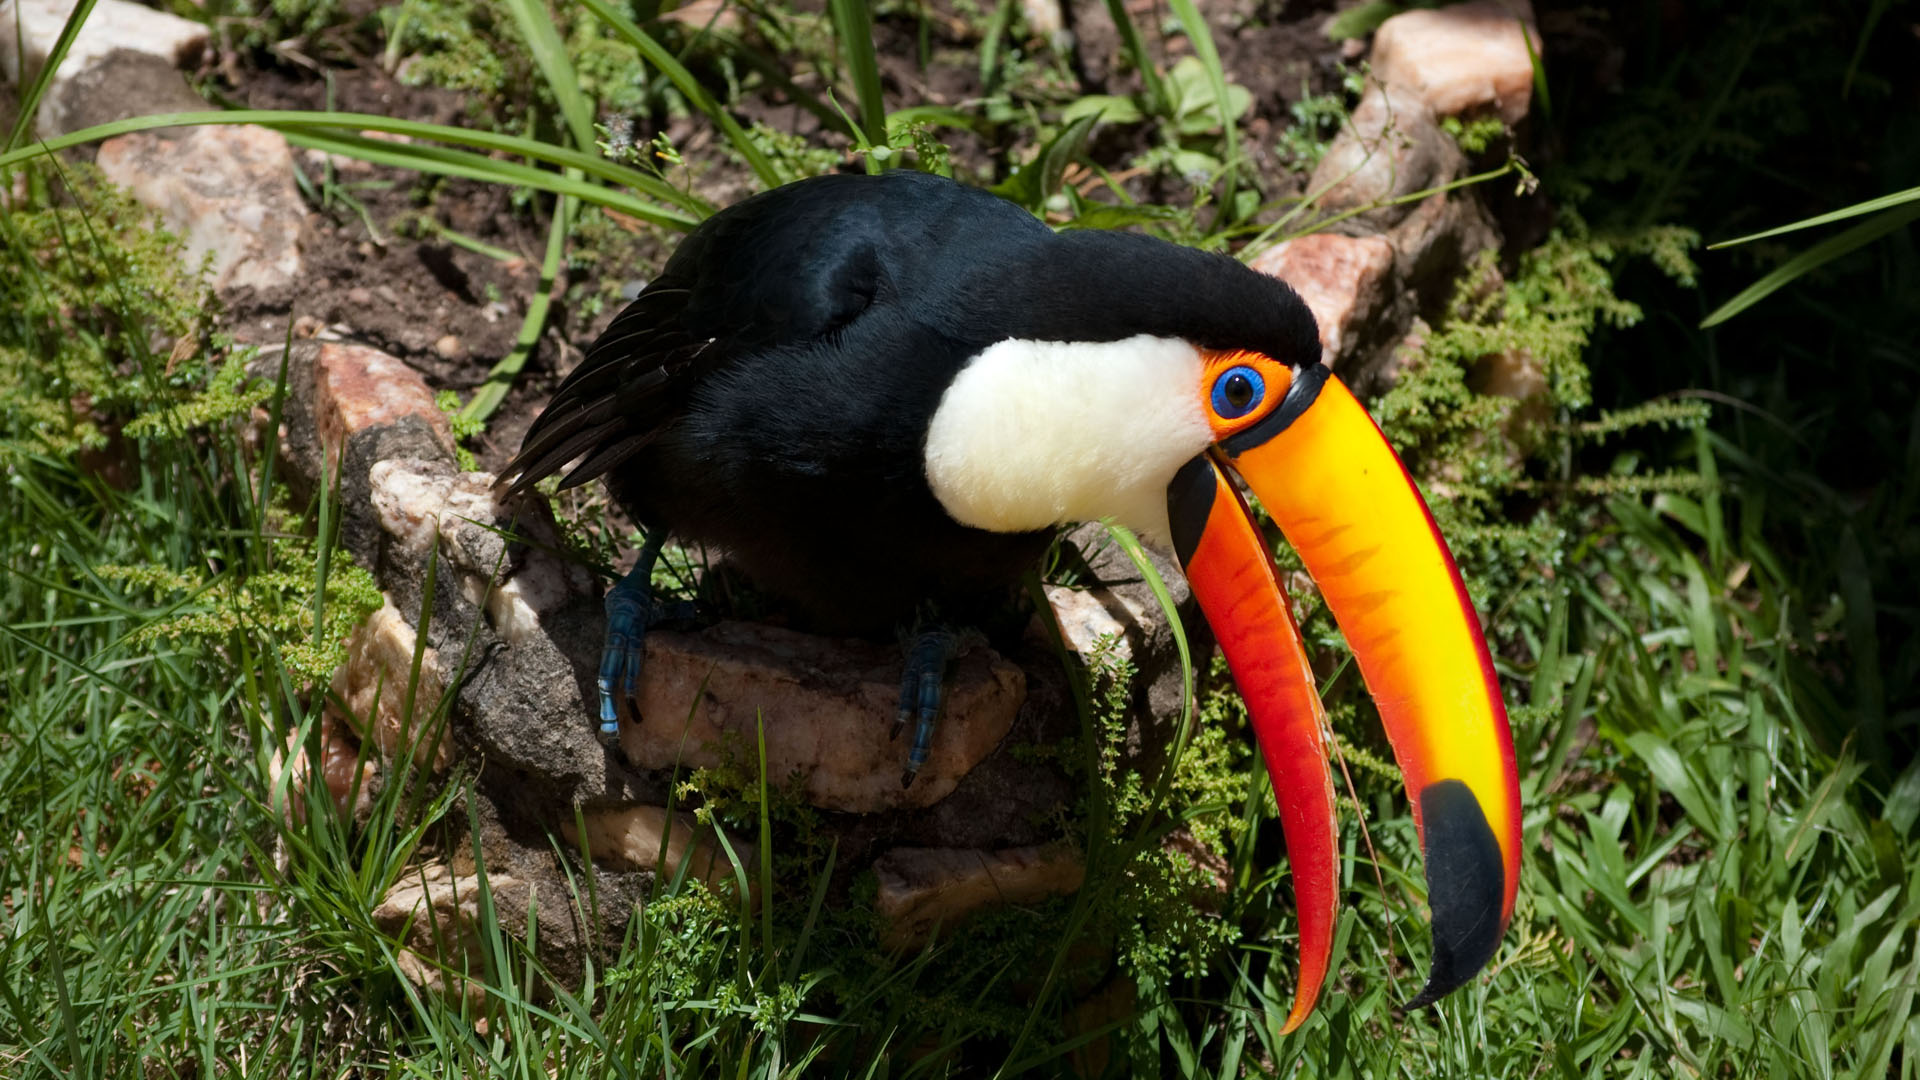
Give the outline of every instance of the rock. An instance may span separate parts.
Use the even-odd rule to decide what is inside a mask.
[[[192,129],[183,135],[140,131],[105,141],[96,160],[106,178],[127,188],[139,202],[159,212],[166,225],[186,240],[185,256],[195,268],[210,254],[215,288],[223,290],[244,287],[265,291],[290,289],[302,272],[301,246],[306,213],[293,179],[291,154],[284,136],[263,128],[244,125],[218,125]]]
[[[1031,904],[1047,898],[1076,892],[1082,884],[1086,867],[1079,854],[1064,843],[995,851],[942,848],[899,848],[886,852],[873,865],[879,883],[875,910],[888,923],[881,940],[890,949],[910,949],[925,945],[941,927],[950,927],[984,907],[1011,904]]]
[[[1383,310],[1399,296],[1392,287],[1395,252],[1391,243],[1378,236],[1354,237],[1318,232],[1281,243],[1265,251],[1250,263],[1251,267],[1287,281],[1315,315],[1326,360],[1344,376],[1365,347],[1376,345],[1378,332],[1392,321],[1381,318]]]
[[[450,423],[421,376],[401,361],[369,346],[340,342],[320,342],[312,362],[315,384],[314,408],[317,433],[329,461],[338,462],[349,439],[360,433],[395,424],[405,417],[415,417],[425,423],[450,456],[453,444]]]
[[[1116,973],[1072,1007],[1062,1019],[1064,1032],[1069,1040],[1087,1039],[1068,1055],[1076,1076],[1101,1077],[1108,1075],[1113,1053],[1113,1031],[1139,1014],[1138,987],[1134,980],[1123,973]]]
[[[362,759],[357,744],[345,737],[329,710],[321,715],[319,737],[321,748],[320,778],[332,800],[336,812],[345,820],[364,821],[369,814],[379,778],[377,762]],[[306,822],[306,804],[305,793],[313,778],[305,747],[295,742],[290,731],[287,746],[274,752],[269,763],[269,801],[280,808],[282,819],[290,824]]]
[[[1443,318],[1459,284],[1460,277],[1481,253],[1499,248],[1500,232],[1476,193],[1465,189],[1430,195],[1386,234],[1396,253],[1396,275],[1403,286],[1415,292],[1419,313],[1437,321]]]
[[[208,26],[125,0],[98,0],[73,41],[42,100],[35,128],[46,139],[91,125],[134,115],[208,109],[208,104],[188,87],[175,69],[198,58],[209,40]],[[22,84],[38,77],[78,0],[0,0],[0,70],[11,83]]]
[[[796,776],[807,801],[822,808],[862,813],[929,806],[949,794],[963,776],[1000,744],[1025,698],[1025,674],[984,646],[974,647],[950,665],[945,712],[935,733],[931,754],[912,786],[900,786],[911,740],[891,737],[905,655],[897,645],[823,638],[759,624],[723,622],[697,634],[656,631],[647,635],[645,664],[636,698],[636,720],[621,724],[620,745],[628,758],[645,769],[713,767],[730,760],[757,767],[758,741],[764,719],[768,781],[777,786]]]
[[[213,107],[192,88],[170,60],[122,48],[100,62],[64,78],[57,95],[50,90],[43,102],[36,126],[41,135],[62,134],[133,117],[170,113],[207,111]],[[157,128],[147,133],[162,140],[179,140],[196,128]]]
[[[1053,585],[1046,590],[1068,647],[1089,659],[1100,636],[1121,632],[1124,638],[1112,655],[1130,664],[1134,673],[1123,757],[1128,768],[1149,773],[1158,768],[1178,724],[1183,690],[1178,642],[1155,594],[1135,563],[1099,523],[1086,523],[1069,531],[1063,551],[1082,562],[1081,586],[1070,590]],[[1196,667],[1204,664],[1213,640],[1180,568],[1158,551],[1146,548],[1148,559],[1167,589],[1179,617]],[[1036,626],[1029,636],[1045,644],[1046,634]]]
[[[438,775],[451,763],[454,749],[441,707],[450,676],[437,650],[428,645],[421,649],[417,683],[412,674],[417,637],[414,625],[406,621],[390,600],[353,631],[347,643],[347,661],[334,675],[331,688],[350,710],[337,718],[364,741],[369,741],[390,761],[405,753],[410,761]]]
[[[1417,92],[1399,86],[1371,81],[1344,128],[1331,143],[1310,178],[1307,191],[1318,194],[1316,209],[1327,217],[1368,206],[1372,208],[1342,222],[1343,231],[1381,232],[1394,226],[1413,211],[1413,204],[1380,205],[1446,183],[1462,173],[1466,160],[1453,139],[1440,130],[1434,114]]]
[[[586,849],[593,858],[623,870],[654,871],[658,866],[670,880],[683,862],[690,878],[702,880],[716,890],[735,888],[738,881],[735,869],[711,826],[703,825],[690,813],[668,811],[665,807],[640,805],[608,808],[592,808],[582,811]],[[757,848],[744,840],[728,836],[728,844],[746,872],[750,896],[758,878]],[[572,821],[562,820],[560,829],[568,845],[579,845],[582,829]]]
[[[1437,192],[1420,199],[1394,202],[1445,185],[1465,174],[1466,158],[1455,142],[1439,129],[1433,113],[1417,90],[1399,83],[1371,83],[1347,128],[1336,138],[1309,182],[1310,190],[1322,193],[1318,208],[1325,218],[1360,211],[1331,224],[1329,230],[1358,240],[1383,236],[1393,259],[1390,272],[1379,274],[1380,298],[1366,311],[1368,282],[1377,272],[1380,247],[1360,248],[1328,237],[1302,252],[1264,253],[1261,268],[1326,288],[1318,299],[1300,290],[1323,323],[1323,338],[1347,383],[1364,399],[1385,391],[1397,376],[1394,347],[1417,314],[1436,319],[1444,315],[1460,273],[1483,251],[1498,247],[1500,233],[1473,189]],[[1356,301],[1343,315],[1340,310],[1348,294]],[[1327,324],[1338,330],[1336,348]],[[1281,264],[1299,260],[1300,269]],[[1320,304],[1333,316],[1322,316]]]
[[[1549,401],[1549,384],[1538,359],[1524,349],[1509,349],[1481,357],[1468,372],[1469,385],[1475,392],[1509,398],[1517,402],[1503,424],[1503,430],[1514,445],[1515,465],[1537,441],[1552,417]]]
[[[1060,0],[1021,0],[1019,5],[1023,22],[1031,35],[1046,41],[1055,52],[1066,53],[1071,51],[1073,43],[1072,33],[1067,29],[1063,5]]]
[[[1067,648],[1083,657],[1092,658],[1104,649],[1110,649],[1113,655],[1130,663],[1133,659],[1133,648],[1127,632],[1130,625],[1110,610],[1111,598],[1093,590],[1075,589],[1057,585],[1045,585],[1044,590]]]
[[[1417,95],[1435,115],[1445,117],[1492,113],[1511,126],[1527,116],[1534,83],[1529,39],[1534,57],[1542,54],[1530,0],[1477,0],[1439,8],[1408,11],[1385,20],[1375,33],[1370,64],[1375,77],[1392,86],[1403,87]]]
[[[485,1004],[485,987],[482,979],[468,977],[465,973],[481,974],[487,969],[479,927],[480,875],[455,876],[445,863],[431,863],[409,874],[394,886],[370,914],[375,926],[403,943],[396,960],[403,974],[418,986],[437,993],[462,996],[475,1011]],[[507,896],[527,893],[527,886],[516,878],[495,872],[488,875],[486,884],[496,903]],[[502,917],[500,925],[511,928],[514,924]]]
[[[739,32],[741,19],[740,14],[733,5],[723,0],[693,0],[660,13],[659,18],[679,23],[692,30],[699,31],[711,29],[727,33]]]

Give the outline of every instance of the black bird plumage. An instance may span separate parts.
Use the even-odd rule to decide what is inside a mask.
[[[820,628],[870,633],[900,624],[923,601],[961,600],[1015,581],[1044,552],[1049,532],[999,534],[959,525],[940,506],[923,474],[926,428],[947,387],[970,358],[1005,338],[1102,343],[1142,334],[1182,338],[1202,348],[1251,349],[1301,365],[1314,362],[1320,351],[1312,317],[1287,285],[1229,259],[1133,234],[1091,231],[1054,232],[1022,209],[985,192],[922,173],[893,172],[878,176],[837,175],[802,181],[755,196],[714,216],[685,238],[660,275],[608,327],[557,391],[502,478],[517,492],[581,459],[562,482],[569,487],[604,475],[615,498],[643,525],[727,550],[760,586],[795,601]]]

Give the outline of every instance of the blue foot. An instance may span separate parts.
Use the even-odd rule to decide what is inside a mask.
[[[910,719],[917,719],[907,763],[902,776],[902,788],[909,787],[930,755],[933,733],[944,703],[946,667],[958,649],[954,634],[941,630],[919,632],[910,647],[904,669],[897,713],[891,737],[898,738]]]
[[[618,738],[618,701],[631,699],[637,689],[644,662],[644,638],[650,627],[664,620],[691,617],[691,604],[680,602],[663,607],[651,597],[651,573],[664,538],[664,532],[648,537],[633,570],[608,591],[604,603],[607,620],[606,638],[596,681],[599,698],[599,734],[606,739]]]

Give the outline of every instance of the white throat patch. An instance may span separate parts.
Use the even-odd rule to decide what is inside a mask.
[[[1155,542],[1168,540],[1166,491],[1177,469],[1207,447],[1213,438],[1199,398],[1203,366],[1199,353],[1186,341],[1144,335],[1107,343],[1043,342],[1013,339],[998,342],[969,361],[945,393],[933,417],[926,442],[926,474],[933,492],[955,521],[998,533],[1034,530],[1109,516]]]

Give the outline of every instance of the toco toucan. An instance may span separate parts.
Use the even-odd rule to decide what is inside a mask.
[[[1425,854],[1434,939],[1433,969],[1415,1004],[1427,1004],[1469,980],[1492,956],[1512,914],[1518,878],[1521,807],[1508,722],[1484,637],[1455,564],[1418,491],[1366,411],[1322,361],[1314,318],[1289,286],[1228,258],[1125,232],[1055,231],[1013,204],[937,176],[902,171],[806,179],[747,199],[699,225],[560,386],[501,480],[519,491],[573,463],[566,486],[600,477],[648,535],[637,571],[608,594],[609,638],[601,670],[602,724],[614,728],[616,697],[631,692],[652,607],[646,575],[666,533],[726,550],[759,586],[844,629],[899,626],[928,601],[957,601],[1019,581],[1063,524],[1108,517],[1173,550],[1233,672],[1274,785],[1299,903],[1302,970],[1287,1031],[1311,1013],[1326,973],[1337,909],[1336,823],[1319,696],[1268,549],[1231,474],[1242,479],[1301,557],[1351,646],[1405,776]],[[910,664],[901,710],[923,715],[913,754],[922,758],[946,655],[932,634]]]

